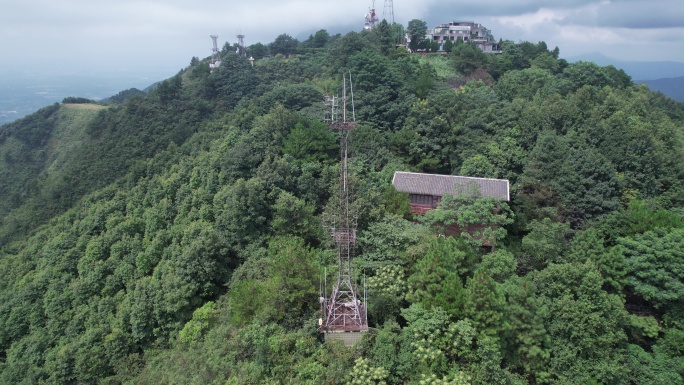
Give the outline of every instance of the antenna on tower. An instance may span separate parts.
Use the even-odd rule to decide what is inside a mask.
[[[210,69],[212,70],[219,67],[221,63],[220,58],[218,47],[217,38],[218,40],[218,35],[214,34],[210,35],[213,41],[213,44],[212,55],[210,63]]]
[[[235,53],[241,56],[246,56],[246,49],[244,43],[244,39],[246,36],[242,34],[238,34],[237,36],[238,40],[238,47]]]
[[[365,18],[364,29],[369,30],[373,29],[376,25],[379,20],[376,13],[375,8],[375,0],[373,0],[372,3],[372,8],[369,8],[369,10],[368,14],[366,14]]]
[[[384,2],[383,19],[384,19],[389,23],[387,24],[393,25],[395,21],[394,19],[393,0],[385,0]]]
[[[320,330],[325,333],[326,339],[342,339],[346,345],[350,346],[360,338],[360,333],[368,330],[366,303],[358,298],[355,285],[352,281],[351,267],[356,239],[356,217],[353,212],[353,208],[350,203],[351,185],[349,178],[349,151],[350,135],[355,126],[351,73],[349,73],[349,89],[352,94],[351,98],[352,110],[352,120],[347,120],[347,77],[343,75],[341,104],[339,108],[339,97],[333,96],[326,97],[326,119],[330,127],[338,131],[340,135],[340,167],[339,204],[337,213],[331,215],[330,232],[337,249],[338,275],[329,298],[321,296],[321,308],[323,317],[319,320]]]

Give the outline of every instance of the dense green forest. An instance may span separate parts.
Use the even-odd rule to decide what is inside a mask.
[[[684,379],[684,105],[632,82],[622,70],[586,62],[568,63],[542,43],[501,41],[502,54],[489,55],[459,41],[445,54],[411,54],[393,44],[394,29],[383,22],[374,30],[330,36],[324,29],[302,42],[284,34],[268,45],[252,45],[253,65],[229,46],[223,47],[220,67],[210,72],[208,59],[192,58],[189,66],[145,93],[129,89],[95,109],[55,104],[0,129],[0,384],[682,384]],[[354,269],[360,283],[367,276],[370,331],[352,348],[324,341],[318,330],[320,283],[326,268],[331,281],[337,266],[334,248],[321,223],[338,190],[339,150],[336,134],[323,123],[323,94],[339,93],[343,71],[352,73],[357,128],[352,135],[352,176],[359,231]],[[491,207],[475,198],[455,197],[421,220],[408,215],[408,199],[391,187],[392,174],[398,170],[510,179],[512,200],[488,223]],[[494,251],[483,249],[472,236],[436,238],[434,226],[455,217],[490,224],[499,239]]]

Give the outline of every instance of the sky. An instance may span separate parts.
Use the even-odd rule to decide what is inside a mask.
[[[302,39],[322,28],[332,33],[362,29],[364,16],[373,0],[218,0],[4,0],[0,6],[0,76],[11,76],[25,72],[93,74],[150,74],[164,78],[187,66],[193,56],[204,58],[211,54],[212,43],[209,34],[219,34],[219,43],[236,43],[236,34],[244,34],[246,46],[259,42],[267,44],[283,33]],[[558,46],[562,57],[569,58],[579,55],[597,52],[621,60],[658,61],[684,61],[684,0],[609,0],[601,1],[579,0],[484,0],[472,1],[440,0],[393,0],[395,21],[406,26],[410,19],[426,20],[429,26],[452,21],[475,21],[490,29],[496,39],[537,42],[544,40],[550,48]],[[382,19],[386,0],[375,0],[375,8]]]

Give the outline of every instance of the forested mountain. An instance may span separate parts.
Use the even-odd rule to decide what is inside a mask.
[[[460,384],[679,384],[684,378],[684,105],[634,83],[623,71],[586,62],[567,63],[544,44],[502,42],[504,54],[487,56],[471,45],[455,44],[449,54],[412,55],[393,45],[392,29],[383,23],[372,31],[330,36],[323,29],[302,43],[284,34],[271,44],[250,46],[254,64],[224,46],[221,66],[210,72],[208,61],[192,58],[191,65],[146,94],[130,92],[99,107],[56,104],[0,129],[0,382],[10,384],[255,384],[259,383]],[[333,246],[321,223],[338,190],[339,152],[336,134],[323,123],[323,95],[340,92],[342,72],[352,74],[357,128],[352,135],[352,178],[359,230],[354,270],[360,283],[367,278],[370,332],[353,348],[324,342],[318,330],[318,299],[324,270],[332,277],[337,268]],[[398,170],[510,179],[511,203],[501,203],[502,229],[494,252],[480,247],[476,238],[436,238],[433,219],[458,215],[476,219],[490,212],[481,205],[438,207],[436,215],[413,219],[408,213],[408,199],[391,187],[391,176]]]

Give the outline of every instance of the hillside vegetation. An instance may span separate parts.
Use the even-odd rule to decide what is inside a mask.
[[[376,30],[330,36],[323,29],[301,43],[283,34],[268,46],[253,45],[254,67],[230,46],[223,47],[221,67],[210,73],[208,60],[193,58],[190,65],[146,94],[124,93],[99,111],[55,104],[0,129],[0,383],[13,384],[344,384],[679,384],[684,377],[684,105],[633,83],[623,71],[586,62],[569,64],[543,44],[503,42],[502,55],[486,55],[470,45],[456,44],[449,55],[419,56],[393,47],[390,27],[383,23]],[[338,193],[339,151],[336,135],[323,122],[323,95],[340,92],[342,73],[352,73],[357,128],[353,133],[351,171],[360,233],[353,267],[359,283],[367,279],[370,332],[353,348],[324,342],[318,328],[320,286],[325,270],[331,283],[337,268],[336,255],[322,224]],[[499,211],[496,249],[488,252],[475,237],[437,238],[434,227],[447,218],[494,225],[488,203],[468,197],[447,198],[439,209],[419,221],[408,215],[408,198],[392,189],[391,177],[398,170],[510,179],[512,200]]]

